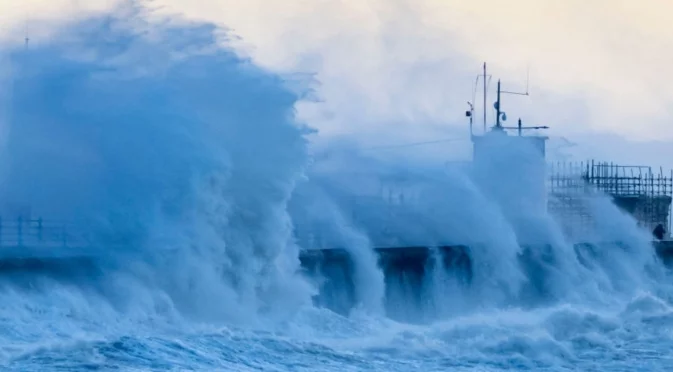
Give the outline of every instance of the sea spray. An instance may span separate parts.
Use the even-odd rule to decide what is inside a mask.
[[[469,291],[468,284],[469,278],[462,277],[460,271],[447,266],[440,249],[434,247],[432,250],[432,259],[431,272],[427,276],[423,291],[424,304],[427,308],[424,321],[431,322],[449,318],[460,314],[474,305],[470,303],[466,292]]]
[[[2,165],[11,177],[3,178],[1,197],[33,204],[35,212],[60,218],[91,216],[96,235],[96,252],[107,268],[101,276],[55,280],[33,273],[21,277],[3,276],[0,285],[0,362],[3,368],[24,371],[96,369],[313,370],[317,364],[324,370],[501,370],[518,368],[560,370],[670,370],[672,315],[667,275],[652,256],[647,236],[605,199],[594,206],[606,223],[595,228],[595,242],[614,237],[630,244],[597,246],[579,260],[568,238],[544,215],[514,213],[467,173],[414,163],[373,162],[361,153],[326,174],[307,169],[308,183],[324,180],[314,217],[324,212],[328,230],[363,253],[382,242],[438,244],[460,240],[482,242],[471,250],[477,279],[462,298],[440,283],[433,295],[449,302],[443,319],[428,326],[403,324],[378,316],[340,316],[326,310],[302,307],[279,336],[274,325],[257,332],[221,326],[222,318],[241,326],[260,318],[287,318],[311,292],[295,275],[298,247],[287,231],[297,228],[302,212],[285,213],[285,203],[293,204],[306,185],[294,187],[305,168],[302,132],[289,119],[294,95],[287,95],[280,82],[228,53],[181,54],[182,67],[169,63],[176,43],[195,45],[210,39],[210,25],[174,29],[170,36],[148,42],[111,20],[89,19],[86,30],[98,30],[96,38],[72,25],[52,44],[31,44],[29,51],[14,51],[5,57],[13,64],[13,91],[1,90],[5,129]],[[533,251],[532,260],[545,268],[533,276],[519,267],[520,242],[533,235],[550,238],[551,247]],[[364,203],[358,194],[382,182],[400,190]],[[361,261],[370,281],[361,281],[381,294],[375,261],[371,255]],[[531,300],[516,290],[544,282]],[[103,66],[87,52],[95,45],[108,63]],[[361,170],[359,177],[339,177],[340,170]],[[353,188],[330,185],[331,180],[340,180]],[[267,112],[268,117],[245,114],[251,111]],[[252,131],[268,138],[252,141]],[[78,52],[75,62],[66,52]]]
[[[422,187],[423,192],[415,208],[418,213],[426,216],[438,237],[440,242],[448,242],[448,244],[463,244],[469,247],[469,254],[472,268],[471,295],[475,305],[489,307],[503,305],[509,302],[519,291],[524,282],[525,278],[518,265],[517,257],[521,250],[512,227],[496,203],[490,200],[466,174],[451,171],[442,176],[438,175],[425,181]]]
[[[350,254],[352,261],[352,272],[345,274],[353,277],[343,279],[348,281],[340,284],[345,287],[352,285],[354,292],[355,307],[369,313],[383,315],[384,285],[383,274],[378,266],[377,260],[372,243],[366,234],[358,229],[354,215],[336,201],[337,195],[329,194],[321,186],[330,180],[321,179],[319,174],[311,174],[307,183],[298,187],[293,196],[290,211],[293,217],[299,243],[306,250],[330,248],[340,248],[345,250]]]
[[[475,268],[473,282],[474,299],[490,306],[505,303],[516,295],[524,279],[517,263],[517,255],[520,248],[508,222],[494,203],[490,202],[467,175],[458,171],[448,172],[444,170],[421,165],[417,168],[401,167],[397,164],[359,154],[358,150],[341,144],[336,145],[308,170],[309,178],[307,184],[298,190],[320,187],[322,199],[326,193],[339,203],[339,210],[348,211],[344,214],[351,217],[353,226],[367,236],[372,247],[394,247],[463,244],[472,245],[470,255]],[[294,221],[313,220],[314,226],[305,226],[323,239],[340,239],[331,228],[338,225],[316,226],[315,219],[308,218],[302,208],[296,207],[291,210]],[[395,293],[416,290],[401,288],[411,284],[397,283],[403,286],[396,290],[396,283],[386,283],[386,296],[407,298],[410,293]],[[311,205],[319,197],[307,195],[292,204]],[[387,307],[400,308],[411,304],[402,300],[392,302]],[[329,215],[331,208],[324,204],[319,210],[322,215]]]
[[[539,189],[545,185],[545,172],[528,172],[524,158],[537,154],[524,143],[516,143],[513,148],[501,144],[492,155],[501,160],[490,166],[476,166],[467,172],[460,169],[443,169],[426,164],[411,165],[388,161],[384,156],[371,157],[341,143],[334,143],[328,156],[322,156],[322,164],[312,165],[308,174],[319,174],[322,190],[341,202],[341,208],[356,216],[353,223],[377,247],[430,246],[460,244],[469,246],[472,274],[469,293],[459,301],[472,307],[487,308],[510,306],[537,307],[566,301],[604,305],[613,302],[614,296],[605,294],[618,292],[628,298],[634,289],[652,282],[649,268],[657,266],[645,235],[639,231],[630,217],[624,215],[609,203],[593,212],[612,216],[603,220],[603,225],[592,226],[592,239],[586,241],[592,249],[602,253],[597,256],[582,256],[572,239],[564,234],[562,223],[551,216],[546,209],[547,198]],[[422,310],[412,308],[417,301],[405,302],[399,298],[414,299],[423,288],[406,289],[409,284],[389,282],[386,278],[387,314],[397,313],[396,319],[423,318]],[[522,161],[523,169],[510,172],[505,165]],[[618,248],[613,241],[627,242],[629,249]],[[606,203],[594,197],[591,203]],[[531,166],[537,170],[544,169],[536,163]],[[426,297],[419,302],[433,303]]]
[[[221,44],[220,30],[212,25],[192,24],[175,20],[165,23],[147,22],[148,14],[141,10],[134,13],[93,18],[63,26],[49,39],[25,48],[5,50],[6,61],[12,66],[10,81],[2,93],[6,132],[3,166],[8,171],[0,188],[0,197],[29,205],[33,213],[53,220],[86,222],[93,232],[93,254],[101,263],[123,271],[138,269],[147,286],[168,293],[175,306],[188,315],[219,320],[253,318],[262,313],[290,313],[309,299],[310,290],[295,273],[298,267],[297,248],[291,240],[292,224],[285,207],[296,182],[302,175],[307,158],[305,130],[293,120],[293,107],[298,95],[285,88],[282,79],[257,68]]]
[[[591,233],[587,240],[596,243],[597,248],[594,254],[596,266],[609,280],[609,292],[617,292],[629,297],[641,290],[653,291],[666,285],[665,269],[657,257],[651,243],[652,239],[651,233],[645,229],[638,226],[633,216],[627,214],[616,206],[609,196],[598,194],[584,200],[593,218]]]

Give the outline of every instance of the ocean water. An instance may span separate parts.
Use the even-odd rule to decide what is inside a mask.
[[[295,104],[312,96],[313,81],[278,75],[258,67],[229,44],[230,33],[215,26],[161,18],[134,6],[116,12],[63,25],[50,38],[19,47],[3,46],[0,64],[2,145],[0,194],[3,201],[29,204],[34,214],[88,226],[93,268],[75,268],[57,275],[38,272],[6,273],[0,275],[0,369],[20,371],[82,370],[327,371],[427,371],[572,370],[603,371],[670,370],[673,366],[673,316],[671,278],[648,245],[648,235],[604,199],[587,206],[604,217],[592,230],[594,241],[620,240],[628,246],[603,245],[579,259],[554,219],[543,212],[510,207],[507,196],[493,194],[480,183],[478,174],[368,155],[343,142],[313,148],[311,123],[296,123]],[[411,242],[423,238],[431,245],[450,239],[483,243],[473,250],[474,278],[469,290],[456,285],[448,273],[433,272],[420,309],[404,301],[386,305],[384,278],[370,249],[384,241]],[[314,284],[299,274],[299,251],[312,243],[297,238],[296,231],[310,231],[349,250],[355,260],[356,308],[345,316],[313,305]],[[517,262],[520,241],[539,237],[552,245],[547,251],[533,251],[526,266]],[[371,197],[389,184],[408,199],[402,208],[394,208]]]

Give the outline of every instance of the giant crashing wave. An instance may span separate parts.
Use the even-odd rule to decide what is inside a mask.
[[[616,292],[627,297],[644,288],[655,289],[662,274],[645,238],[630,220],[607,202],[594,205],[606,217],[595,233],[629,242],[632,249],[600,248],[607,251],[592,258],[594,265],[582,265],[553,220],[545,214],[527,215],[505,207],[499,197],[482,188],[470,172],[453,171],[392,159],[375,159],[343,144],[328,145],[329,161],[310,163],[308,133],[312,132],[294,119],[294,106],[309,90],[260,68],[229,45],[229,34],[214,26],[195,23],[150,20],[144,9],[129,7],[118,13],[66,24],[47,40],[34,42],[27,48],[6,47],[3,78],[3,155],[0,198],[27,203],[40,215],[86,224],[91,232],[91,247],[98,271],[76,276],[75,284],[89,286],[127,307],[139,299],[125,292],[131,285],[147,296],[190,317],[241,322],[292,316],[298,307],[310,305],[317,285],[301,275],[299,251],[316,247],[299,232],[307,229],[348,250],[355,259],[354,283],[357,303],[371,312],[383,312],[404,320],[422,319],[427,309],[408,305],[409,288],[390,288],[372,249],[384,245],[438,245],[444,242],[479,243],[470,253],[473,274],[469,291],[456,288],[455,279],[436,273],[420,297],[440,315],[484,307],[527,306],[563,301],[612,303]],[[541,253],[532,259],[538,269],[532,271],[520,266],[521,240],[532,234],[550,240],[553,261]],[[380,183],[392,180],[415,199],[400,209],[367,194],[377,194]]]
[[[464,171],[444,172],[422,165],[370,158],[350,147],[330,146],[335,162],[311,164],[305,128],[293,120],[293,106],[302,97],[280,77],[259,68],[230,49],[218,28],[198,23],[157,22],[135,7],[122,12],[65,24],[49,40],[33,40],[28,48],[3,47],[1,98],[2,142],[0,199],[31,204],[35,212],[62,220],[85,221],[90,228],[98,270],[54,278],[33,273],[0,276],[0,362],[5,368],[19,370],[115,368],[144,369],[316,370],[370,370],[583,369],[619,370],[663,366],[670,345],[671,291],[646,241],[630,220],[605,201],[593,206],[606,216],[596,235],[612,235],[634,243],[629,250],[606,246],[582,266],[549,217],[540,219],[534,229],[554,238],[552,248],[557,260],[538,260],[545,270],[526,273],[516,262],[519,235],[526,231]],[[475,279],[469,292],[456,286],[453,278],[434,272],[427,292],[423,294],[432,323],[429,327],[400,324],[380,315],[387,289],[371,248],[392,236],[380,233],[381,225],[394,226],[399,243],[429,236],[436,244],[451,238],[479,238],[487,243],[473,254]],[[310,305],[316,289],[299,274],[298,250],[310,248],[292,232],[301,229],[313,230],[349,248],[357,263],[357,299],[362,307],[346,318]],[[414,195],[413,207],[392,210],[379,200],[360,201],[381,180],[403,181],[405,190]],[[521,288],[544,282],[546,302],[532,301]],[[393,302],[395,316],[420,315],[402,296]]]
[[[121,276],[138,286],[153,288],[183,313],[214,319],[254,318],[259,312],[290,311],[306,301],[312,291],[297,274],[298,248],[292,241],[292,225],[286,206],[296,182],[302,177],[308,160],[306,127],[294,121],[294,104],[302,95],[296,84],[259,68],[230,47],[230,34],[213,25],[170,19],[157,20],[157,16],[138,6],[124,6],[116,12],[64,24],[45,40],[32,40],[28,47],[4,46],[2,70],[2,124],[3,132],[0,200],[28,204],[34,214],[87,227],[90,249],[99,271],[88,283],[132,303],[114,279]]]

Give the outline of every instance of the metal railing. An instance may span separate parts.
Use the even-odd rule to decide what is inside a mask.
[[[550,211],[568,223],[572,222],[580,230],[591,226],[593,220],[601,216],[593,216],[587,208],[585,197],[594,193],[610,195],[618,206],[631,206],[627,209],[637,221],[639,225],[651,231],[660,224],[670,232],[673,226],[673,220],[671,216],[671,200],[673,196],[673,171],[664,172],[662,168],[657,169],[647,166],[623,166],[612,163],[592,161],[588,162],[564,162],[552,163],[549,168],[548,187],[550,198]]]
[[[657,171],[648,166],[622,166],[613,163],[590,161],[588,162],[558,162],[549,164],[548,190],[551,194],[560,193],[568,194],[577,192],[584,193],[594,190],[615,196],[673,196],[673,170],[665,173],[661,167]]]
[[[87,234],[79,228],[73,225],[57,221],[45,220],[41,218],[34,219],[21,217],[13,218],[4,218],[0,217],[0,247],[64,247],[82,246],[86,245],[88,241]]]

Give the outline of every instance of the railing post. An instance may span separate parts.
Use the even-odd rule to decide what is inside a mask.
[[[22,226],[23,220],[21,216],[20,215],[17,219],[17,245],[20,247],[22,247],[23,243],[22,234]]]
[[[65,248],[67,246],[66,229],[65,224],[62,228],[62,239],[63,247]]]
[[[40,217],[37,222],[38,222],[38,240],[41,241],[42,241],[43,237],[43,222],[42,217]]]

